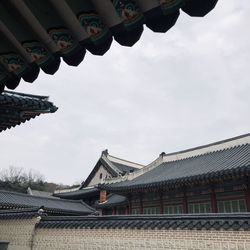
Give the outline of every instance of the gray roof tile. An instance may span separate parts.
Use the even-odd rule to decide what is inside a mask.
[[[170,162],[166,162],[138,177],[132,180],[128,181],[114,183],[100,186],[108,190],[120,190],[137,188],[141,188],[146,186],[165,185],[172,184],[178,182],[183,182],[195,179],[208,178],[213,178],[217,176],[223,176],[223,174],[228,173],[232,175],[239,171],[250,171],[250,144],[243,145],[237,146],[228,149],[222,150],[180,160]]]
[[[236,231],[241,230],[250,230],[250,215],[247,213],[238,214],[199,214],[193,215],[189,214],[185,215],[153,215],[119,216],[107,216],[69,217],[43,217],[37,227],[40,228],[79,228],[77,229],[91,228],[100,229],[98,228],[119,229],[137,229],[141,230],[146,229],[157,229],[162,230],[166,229],[181,230],[187,229],[192,230],[209,230],[213,229],[218,230],[224,229],[225,230],[232,230]]]
[[[90,214],[95,212],[95,210],[86,204],[81,201],[77,201],[58,199],[41,197],[18,193],[0,190],[0,205],[4,207],[12,207],[16,208],[20,207],[27,208],[38,208],[43,206],[46,210],[53,212],[69,213],[69,214],[73,213],[74,214]]]

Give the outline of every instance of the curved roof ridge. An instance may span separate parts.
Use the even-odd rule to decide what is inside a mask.
[[[164,152],[163,157],[163,162],[172,162],[185,159],[196,157],[216,152],[225,150],[239,146],[247,144],[250,144],[250,133],[249,133],[242,135],[223,140],[218,141],[213,143],[207,144],[200,146],[188,149],[175,152],[166,154]]]
[[[101,159],[105,161],[109,166],[110,167],[119,175],[121,172],[108,158],[106,155],[102,154]]]
[[[51,200],[56,202],[60,201],[58,202],[68,202],[77,203],[81,203],[81,200],[77,200],[63,199],[56,199],[52,197],[43,197],[35,195],[29,195],[25,193],[21,193],[12,191],[4,190],[0,190],[0,194],[2,192],[4,193],[16,195],[23,196],[29,198],[34,198],[47,200]]]
[[[110,159],[108,160],[112,162],[113,159],[113,162],[119,163],[123,164],[121,163],[126,163],[130,164],[129,166],[137,168],[137,167],[134,166],[140,166],[141,168],[145,166],[145,165],[131,161],[126,160],[109,154],[108,153],[107,158]],[[111,159],[108,158],[110,157]]]

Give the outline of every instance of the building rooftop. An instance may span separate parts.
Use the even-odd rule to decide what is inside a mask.
[[[23,208],[21,209],[13,209],[1,210],[0,208],[0,218],[1,220],[6,219],[6,220],[13,219],[30,219],[36,217],[37,217],[41,214],[37,211],[39,211],[39,209],[27,209]]]
[[[110,191],[118,191],[140,189],[147,187],[167,186],[171,187],[199,181],[208,182],[212,180],[238,176],[239,175],[244,175],[246,176],[250,174],[250,134],[241,136],[199,147],[170,154],[161,154],[159,158],[153,163],[138,171],[127,175],[126,178],[117,178],[115,182],[108,183],[108,181],[102,185],[100,187]]]
[[[65,192],[59,193],[61,192],[54,193],[53,196],[67,199],[73,198],[71,199],[82,199],[83,197],[86,198],[94,196],[99,196],[99,189],[98,189],[94,187],[87,187],[82,189],[69,192]]]
[[[113,207],[119,205],[127,204],[128,206],[128,201],[126,197],[121,195],[115,194],[109,194],[108,196],[107,194],[107,198],[105,202],[101,203],[97,200],[94,205],[94,206],[96,209],[101,208],[108,208]]]
[[[29,187],[28,186],[27,193],[28,194],[34,196],[49,198],[57,198],[53,196],[53,193],[44,191],[36,190],[32,189]]]
[[[8,91],[4,91],[0,96],[0,132],[5,131],[3,130],[9,129],[36,117],[42,114],[51,113],[56,112],[58,108],[51,102],[48,101],[49,98],[46,96],[42,96],[26,94]]]
[[[104,150],[101,155],[95,166],[83,184],[80,188],[81,189],[88,187],[89,184],[95,175],[98,170],[100,166],[102,166],[108,171],[111,176],[110,178],[121,176],[125,175],[125,174],[133,172],[144,167],[142,164],[140,164],[125,160],[109,155],[108,150]]]
[[[0,190],[0,205],[1,209],[18,208],[25,208],[30,209],[43,207],[46,212],[54,214],[68,214],[81,215],[92,214],[96,211],[82,201],[58,199],[45,197],[34,196],[20,193],[13,192]]]
[[[88,51],[95,55],[103,55],[110,49],[113,39],[123,46],[132,46],[139,40],[144,29],[144,25],[155,32],[167,32],[176,22],[180,14],[180,10],[192,16],[204,16],[208,13],[215,7],[217,0],[203,0],[202,4],[198,1],[173,0],[169,1],[95,1],[85,0],[86,1],[77,0],[73,1],[68,0],[58,3],[58,1],[2,1],[0,8],[1,22],[0,27],[1,37],[0,46],[1,50],[0,63],[0,93],[5,87],[12,89],[17,87],[21,79],[32,83],[38,76],[41,68],[45,73],[52,75],[59,69],[61,58],[69,65],[76,66],[80,64],[84,58],[86,51]]]

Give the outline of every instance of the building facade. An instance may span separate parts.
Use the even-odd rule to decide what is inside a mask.
[[[191,149],[175,153],[167,154],[163,153],[152,163],[140,170],[122,177],[106,181],[106,183],[99,185],[100,189],[110,193],[118,194],[126,197],[128,201],[127,210],[127,214],[168,214],[201,213],[221,213],[250,212],[250,184],[249,180],[250,172],[250,134]],[[113,213],[118,210],[111,207],[105,213]]]

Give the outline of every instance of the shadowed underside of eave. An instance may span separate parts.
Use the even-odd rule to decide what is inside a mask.
[[[25,94],[13,92],[5,91],[0,96],[0,132],[11,128],[26,122],[42,114],[52,113],[56,112],[57,108],[53,103],[48,101],[48,97],[32,95]]]
[[[28,82],[32,82],[38,77],[40,69],[48,74],[53,74],[59,69],[61,58],[69,65],[76,66],[80,64],[84,58],[86,51],[88,51],[95,55],[103,55],[109,50],[112,42],[114,40],[123,46],[133,46],[140,38],[143,31],[144,25],[155,32],[167,32],[176,22],[179,16],[181,10],[192,16],[204,16],[214,8],[218,0],[100,0],[45,0],[41,1],[33,0],[2,0],[0,3],[0,33],[1,37],[0,44],[0,93],[6,87],[10,89],[15,89],[18,85],[21,78]]]

